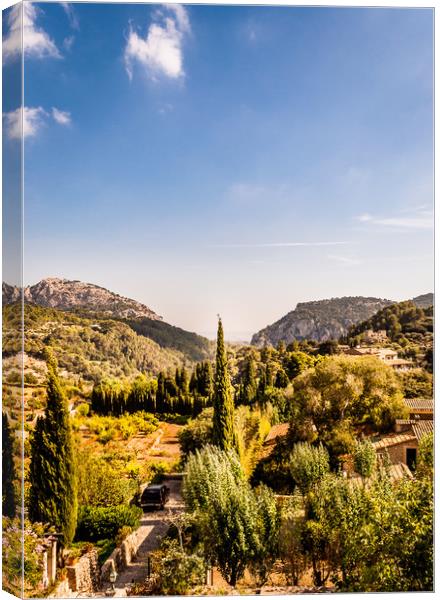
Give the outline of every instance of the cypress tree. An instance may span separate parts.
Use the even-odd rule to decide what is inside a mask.
[[[236,447],[236,442],[234,428],[234,404],[231,385],[228,370],[227,357],[224,344],[224,336],[222,323],[219,317],[217,339],[216,368],[213,402],[214,409],[213,422],[213,443],[222,450],[228,450]]]
[[[48,371],[47,380],[47,402],[44,417],[40,416],[37,421],[31,444],[31,459],[29,473],[30,486],[29,501],[29,518],[34,522],[48,523],[54,526],[61,535],[62,542],[66,546],[71,542],[74,536],[77,522],[78,505],[77,500],[77,484],[76,469],[67,402],[59,381],[56,361],[52,355],[48,353],[47,364]]]
[[[3,516],[13,518],[16,514],[16,506],[14,484],[16,477],[13,455],[13,438],[12,436],[8,418],[4,411],[2,414],[2,512]]]

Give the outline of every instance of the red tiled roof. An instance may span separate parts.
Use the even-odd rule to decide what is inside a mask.
[[[425,434],[429,434],[434,432],[433,420],[419,420],[412,424],[412,429],[417,439],[420,440]]]
[[[407,442],[414,441],[416,438],[415,434],[411,431],[407,432],[392,434],[372,443],[376,451],[385,448],[391,447],[403,443]]]
[[[264,443],[270,443],[276,440],[277,438],[286,436],[288,432],[289,428],[289,423],[281,423],[283,424],[278,424],[273,426],[270,430],[266,438]]]
[[[392,482],[398,481],[404,477],[408,477],[412,478],[413,476],[410,470],[406,464],[402,463],[398,463],[396,464],[392,464],[389,468],[389,477]],[[363,480],[361,476],[355,474],[349,478],[349,482],[357,486],[361,484]],[[368,485],[368,478],[367,483]]]
[[[432,398],[406,398],[404,401],[407,407],[411,409],[420,410],[433,411],[434,407],[434,403]]]

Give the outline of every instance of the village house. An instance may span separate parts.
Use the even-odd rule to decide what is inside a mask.
[[[350,348],[346,353],[355,356],[374,356],[378,358],[383,362],[394,369],[400,371],[407,371],[414,367],[412,361],[399,358],[397,351],[389,348],[384,348],[374,347],[360,347]]]
[[[379,459],[388,460],[391,464],[390,475],[393,480],[408,474],[408,471],[414,471],[417,459],[419,443],[423,436],[434,432],[433,407],[433,398],[411,398],[404,400],[409,412],[409,418],[403,419],[396,419],[394,426],[394,432],[384,436],[371,438],[374,448]],[[348,476],[356,478],[354,471],[353,459],[352,455],[345,455],[343,462],[342,469]]]
[[[370,329],[366,331],[365,331],[363,335],[363,341],[367,343],[382,343],[387,342],[388,338],[386,330],[382,330],[376,331]]]

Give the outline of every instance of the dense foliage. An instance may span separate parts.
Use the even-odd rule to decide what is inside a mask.
[[[413,301],[407,301],[394,304],[378,312],[366,321],[360,323],[350,329],[345,339],[352,346],[357,345],[363,338],[364,332],[370,329],[374,331],[385,330],[390,341],[394,343],[402,356],[414,360],[421,366],[432,372],[433,328],[433,306],[425,307],[417,306]]]
[[[96,541],[104,539],[114,539],[123,527],[128,527],[133,529],[139,526],[142,511],[139,507],[123,505],[113,505],[109,506],[85,506],[80,508],[76,535],[76,539],[83,541]]]
[[[194,517],[198,534],[202,540],[205,557],[218,566],[224,578],[234,587],[247,567],[252,567],[261,585],[266,579],[271,561],[275,554],[278,537],[279,519],[274,495],[267,487],[254,491],[250,486],[241,468],[238,458],[233,450],[225,452],[211,445],[202,450],[198,451],[187,460],[184,488],[184,497],[188,510],[195,513]]]
[[[319,440],[327,447],[333,457],[355,450],[355,426],[367,425],[378,431],[390,430],[396,418],[405,416],[406,411],[398,381],[393,370],[375,357],[366,357],[360,360],[355,357],[341,356],[324,357],[314,368],[307,371],[295,380],[295,399],[298,409],[295,418],[313,424],[316,428]]]
[[[142,411],[160,414],[176,414],[196,416],[211,402],[211,396],[202,394],[209,394],[211,387],[209,383],[205,386],[194,384],[192,390],[186,369],[182,367],[181,369],[177,368],[173,374],[160,371],[157,378],[143,376],[139,376],[131,383],[127,381],[104,381],[94,386],[91,396],[91,407],[94,413],[102,415],[120,415]],[[204,368],[203,364],[199,366]]]
[[[127,323],[137,334],[147,337],[157,343],[160,347],[173,349],[179,351],[190,361],[203,361],[209,358],[211,354],[211,342],[205,338],[196,334],[171,325],[162,321],[145,318],[137,319],[125,319],[123,322]]]
[[[26,354],[36,358],[43,359],[45,347],[51,346],[61,368],[75,375],[81,375],[84,379],[97,382],[105,378],[132,378],[141,373],[149,372],[156,373],[161,369],[175,368],[186,361],[184,355],[179,351],[169,348],[163,348],[152,340],[136,333],[127,323],[106,318],[92,318],[54,309],[26,304],[24,312],[24,325],[26,333],[24,347]],[[21,351],[21,339],[17,334],[17,328],[21,327],[21,305],[14,304],[3,307],[4,351],[7,356]]]
[[[7,414],[3,411],[2,416],[2,515],[8,517],[13,518],[16,513],[15,485],[16,481],[16,471],[14,463],[14,454],[13,439]]]
[[[68,545],[72,540],[75,533],[77,518],[77,479],[76,464],[67,402],[58,377],[57,364],[53,356],[49,353],[47,361],[47,399],[44,417],[38,417],[31,441],[31,460],[29,470],[30,491],[29,496],[29,517],[32,522],[38,522],[47,523],[54,526],[61,535],[64,545]]]

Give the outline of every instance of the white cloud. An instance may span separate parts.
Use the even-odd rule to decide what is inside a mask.
[[[183,40],[190,30],[190,24],[187,10],[181,5],[165,5],[163,10],[156,11],[153,17],[153,21],[150,25],[145,38],[131,28],[128,37],[124,55],[126,68],[129,78],[132,79],[135,63],[144,68],[149,77],[154,80],[161,76],[177,79],[184,75],[183,62]]]
[[[54,42],[50,37],[43,29],[36,26],[36,22],[38,15],[41,10],[37,8],[31,3],[26,2],[22,4],[18,4],[11,8],[7,21],[9,29],[3,40],[3,61],[7,62],[20,56],[22,49],[22,42],[21,27],[23,22],[23,48],[25,55],[36,58],[43,58],[47,57],[62,58]]]
[[[3,114],[5,124],[5,128],[8,138],[12,140],[20,140],[23,134],[23,138],[35,137],[46,123],[50,116],[59,124],[68,126],[71,122],[71,116],[69,112],[60,110],[54,107],[52,109],[51,116],[48,112],[41,107],[24,107],[23,112],[20,106],[16,110]]]
[[[361,222],[382,227],[410,229],[432,229],[434,224],[433,214],[430,210],[426,210],[424,206],[422,206],[415,209],[406,209],[401,211],[397,216],[389,217],[375,217],[369,214],[363,214],[357,217],[356,219]]]
[[[79,21],[75,11],[71,3],[66,2],[62,2],[60,3],[66,14],[68,18],[71,27],[74,29],[78,30],[79,28]]]
[[[75,36],[73,35],[69,35],[71,36],[67,36],[63,41],[63,47],[69,52],[71,49],[73,45],[75,40]]]
[[[70,125],[71,123],[71,116],[70,112],[60,110],[54,107],[52,109],[52,116],[55,121],[59,124],[64,125]]]
[[[42,107],[31,108],[25,106],[23,112],[21,107],[4,115],[6,130],[7,134],[10,139],[20,139],[23,133],[23,138],[35,136],[43,125],[47,114]]]

